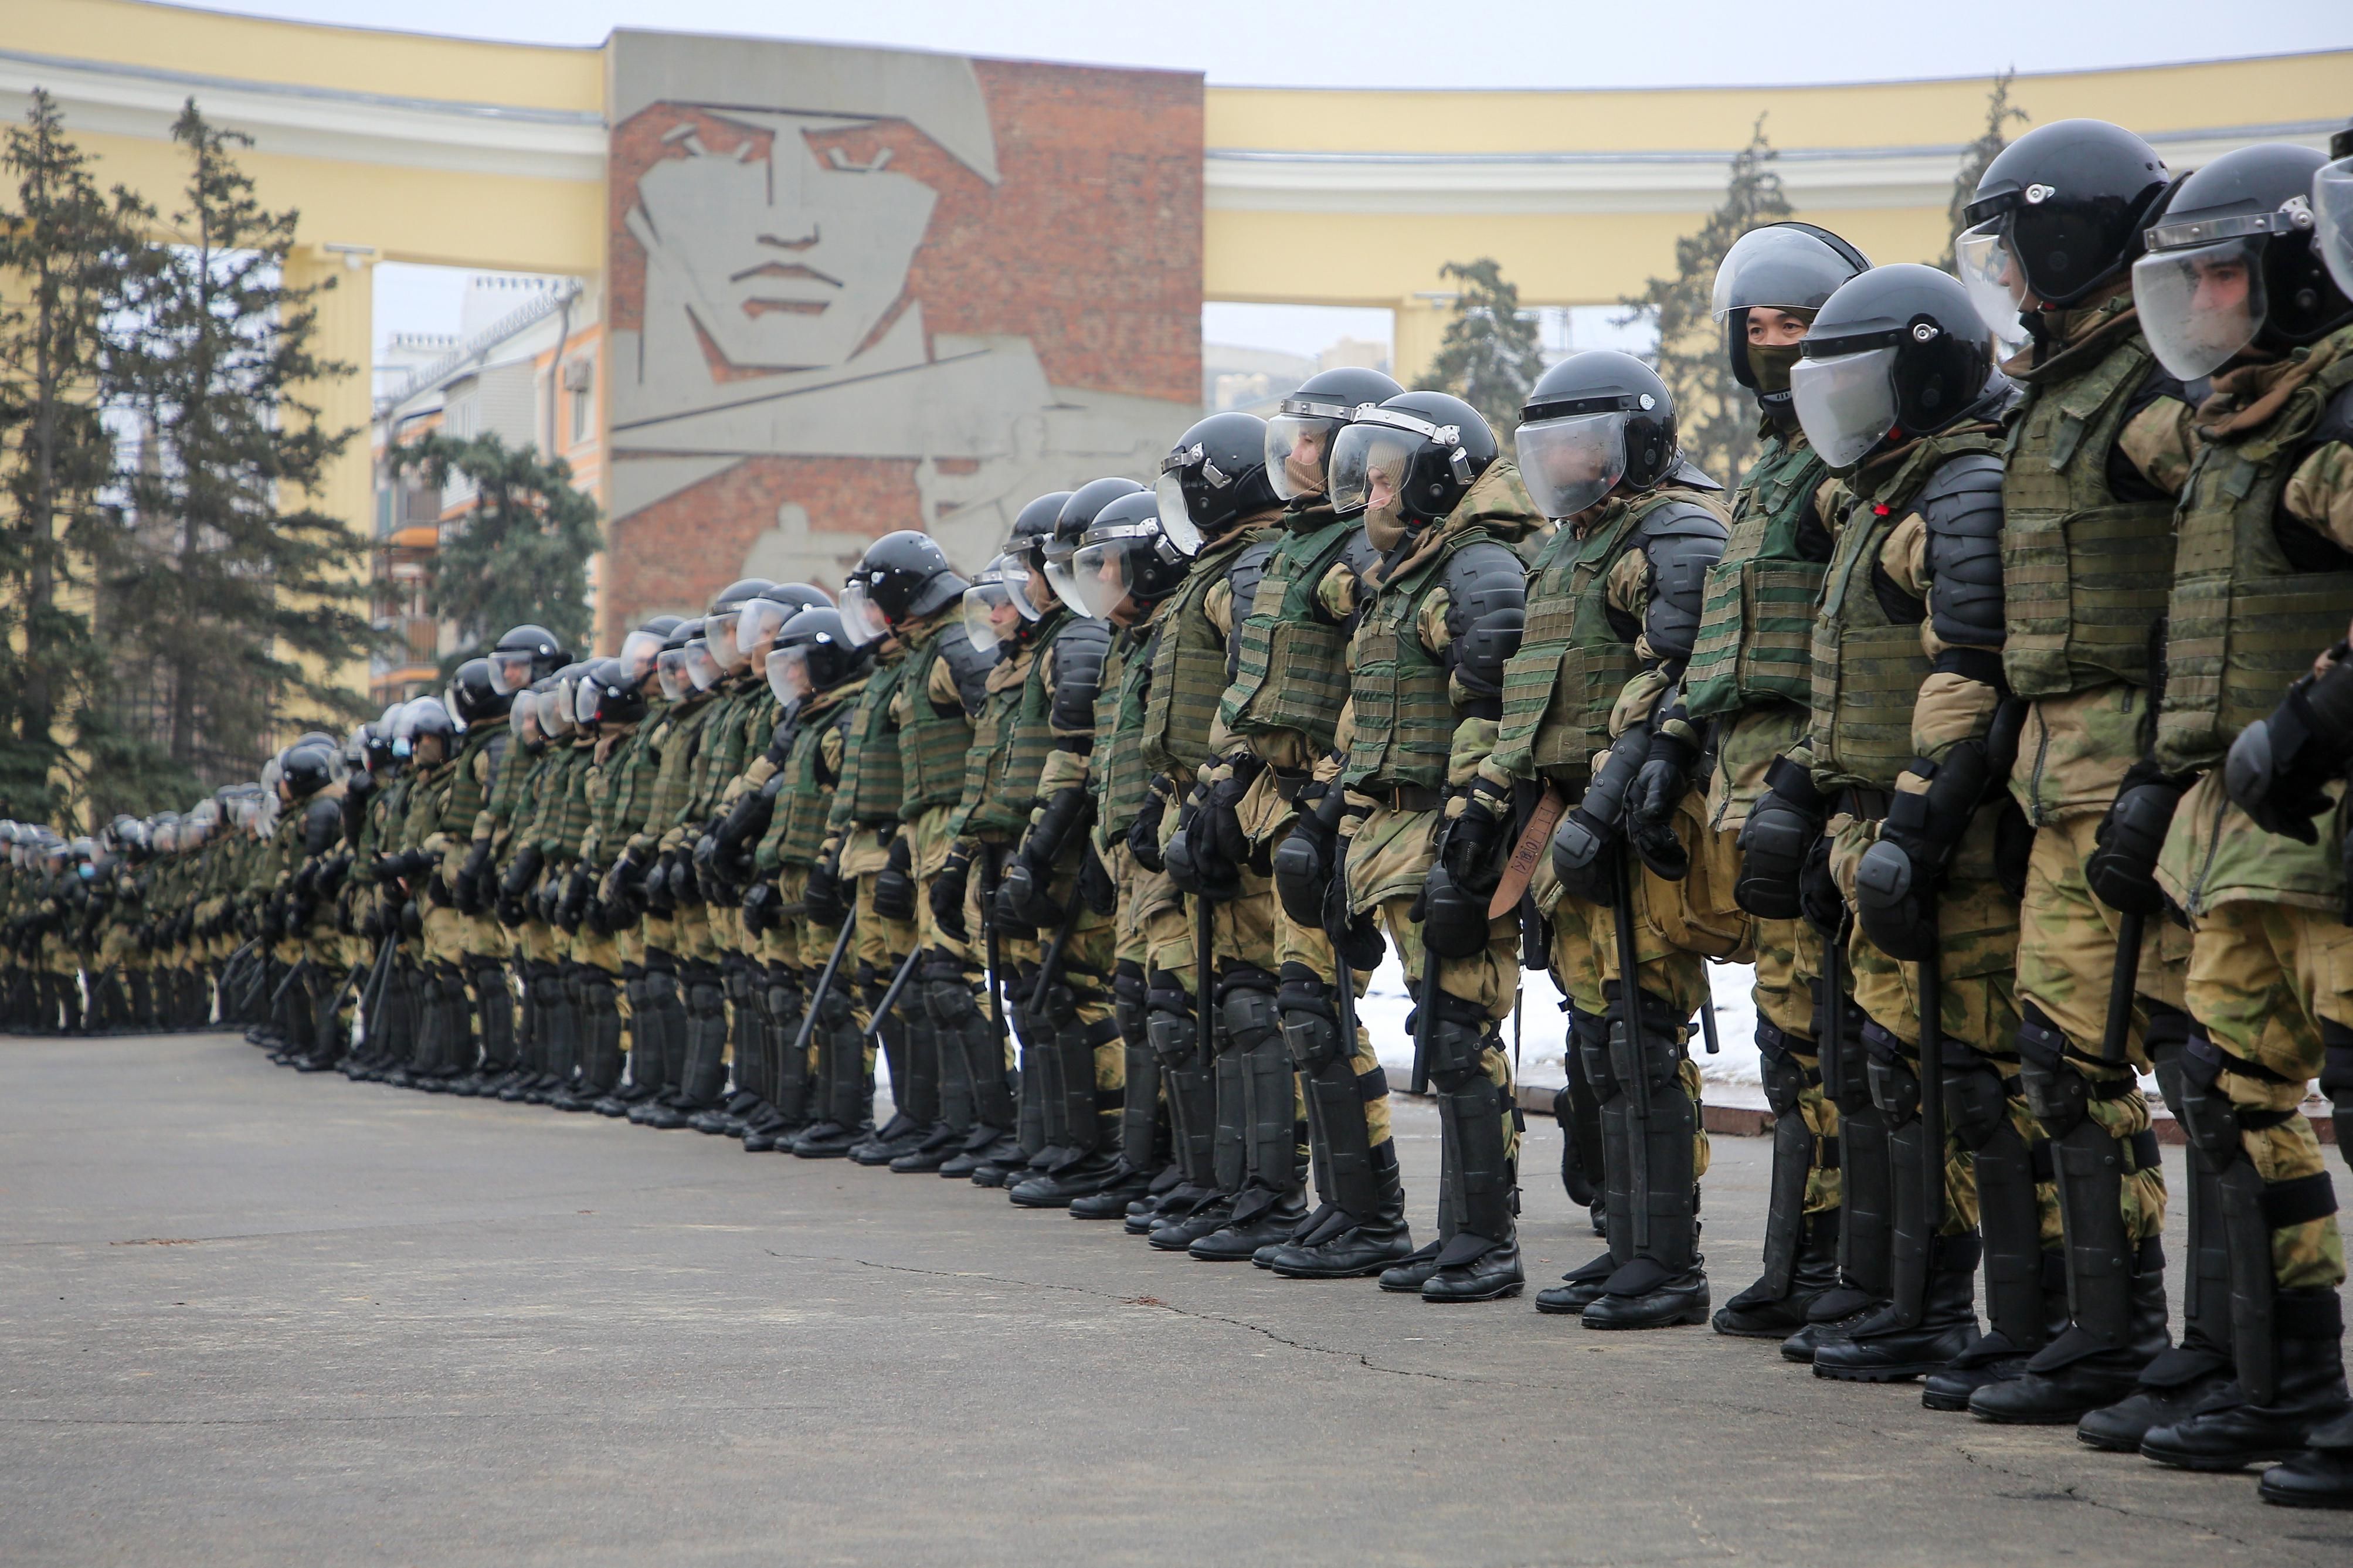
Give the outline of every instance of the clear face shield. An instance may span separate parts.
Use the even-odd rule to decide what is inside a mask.
[[[584,678],[575,686],[574,716],[576,724],[584,729],[593,726],[596,723],[601,694],[599,683]]]
[[[487,656],[490,665],[492,689],[499,694],[512,696],[526,689],[533,682],[533,656],[527,652],[493,652]]]
[[[1098,619],[1109,619],[1129,600],[1136,586],[1136,569],[1145,551],[1161,548],[1176,555],[1173,540],[1166,538],[1157,522],[1135,521],[1090,530],[1071,560],[1072,585],[1082,614]]]
[[[1341,429],[1331,442],[1328,496],[1335,511],[1344,516],[1362,514],[1368,528],[1403,529],[1404,521],[1398,508],[1409,465],[1422,439],[1418,434],[1382,423],[1360,420]]]
[[[964,593],[961,609],[964,625],[972,646],[983,653],[994,652],[1018,634],[1027,620],[1016,603],[1027,595],[1005,580],[1006,557],[1000,556],[985,566]]]
[[[1325,493],[1327,461],[1335,433],[1347,423],[1356,410],[1336,403],[1312,397],[1285,398],[1275,417],[1268,420],[1264,452],[1267,474],[1276,496],[1287,502]]]
[[[2353,297],[2353,156],[2327,164],[2316,174],[2312,200],[2315,221],[2314,243],[2339,290]]]
[[[2270,237],[2316,234],[2316,214],[2309,197],[2298,195],[2274,210],[2159,224],[2147,231],[2148,251],[2132,266],[2132,283],[2136,308],[2153,353],[2168,371],[2186,381],[2209,376],[2253,342],[2269,312],[2261,265]]]
[[[1056,598],[1074,613],[1084,615],[1088,613],[1077,590],[1072,564],[1076,550],[1050,544],[1045,550],[1044,571],[1046,582]]]
[[[1898,349],[1893,344],[1845,354],[1800,359],[1790,373],[1793,405],[1808,440],[1831,470],[1850,469],[1883,440],[1894,425],[1898,405],[1894,373]]]
[[[667,639],[661,634],[637,629],[624,637],[617,657],[629,679],[641,683],[653,673],[662,646]]]
[[[855,646],[863,647],[881,641],[889,632],[888,622],[871,599],[865,581],[854,578],[846,588],[839,608],[846,631]]]
[[[568,699],[567,683],[559,682],[546,691],[536,694],[534,703],[540,727],[551,740],[561,740],[573,734],[575,726]]]
[[[1998,356],[2007,358],[2023,349],[2028,338],[2021,317],[2029,296],[2024,273],[2005,234],[2005,217],[1996,216],[1965,231],[1955,239],[1956,270],[1979,316],[1990,325]]]
[[[681,649],[664,649],[659,655],[656,669],[657,678],[665,698],[673,703],[681,702],[692,694],[694,686],[687,673],[685,651]]]
[[[815,694],[816,684],[810,673],[808,646],[801,645],[772,651],[767,656],[765,667],[768,686],[778,702],[789,707],[804,701]]]
[[[741,661],[734,668],[744,670],[764,662],[781,627],[797,611],[797,608],[770,599],[754,599],[742,606],[735,623],[734,644]]]
[[[517,740],[527,747],[536,746],[545,739],[545,732],[538,718],[535,697],[528,693],[515,698],[510,709],[510,726]]]
[[[744,607],[739,605],[709,612],[704,619],[704,642],[712,658],[723,676],[732,675],[747,667],[749,662],[745,652],[737,646],[738,629],[744,614]]]
[[[685,672],[696,691],[707,693],[716,687],[724,677],[724,673],[705,638],[698,637],[688,641],[683,650]]]
[[[1556,521],[1574,517],[1606,497],[1626,472],[1625,414],[1616,409],[1522,423],[1515,433],[1515,451],[1523,481],[1543,515]]]

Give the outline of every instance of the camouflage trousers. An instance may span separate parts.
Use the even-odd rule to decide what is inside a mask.
[[[2250,900],[2223,903],[2202,915],[2193,938],[2185,986],[2189,1010],[2223,1055],[2220,1083],[2242,1117],[2276,1123],[2241,1131],[2241,1145],[2266,1186],[2324,1175],[2326,1168],[2315,1131],[2300,1107],[2309,1082],[2324,1065],[2322,1026],[2353,1027],[2353,931],[2334,913]],[[2282,1289],[2337,1287],[2346,1277],[2343,1244],[2334,1213],[2273,1229],[2274,1279]]]

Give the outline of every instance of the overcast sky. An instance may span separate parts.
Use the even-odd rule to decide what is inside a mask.
[[[984,55],[1202,70],[1211,83],[1290,86],[1572,87],[1798,83],[2083,69],[2353,47],[2353,5],[2345,0],[1968,0],[1967,4],[1863,4],[1810,0],[1627,5],[1582,0],[1486,0],[1475,5],[1369,0],[1314,5],[1220,0],[1138,5],[1105,0],[1020,0],[1009,6],[955,0],[867,0],[827,7],[755,0],[205,0],[206,9],[524,42],[593,45],[621,26],[909,47]]]

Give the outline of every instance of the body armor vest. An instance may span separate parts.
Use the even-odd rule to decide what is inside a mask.
[[[991,694],[982,715],[974,725],[974,743],[968,754],[965,798],[973,801],[965,824],[974,830],[1016,836],[1026,825],[1037,800],[1037,785],[1055,745],[1050,716],[1052,694],[1046,678],[1054,640],[1070,620],[1066,611],[1051,611],[1041,627],[1027,673],[1018,683]]]
[[[1709,570],[1699,631],[1684,680],[1685,707],[1693,718],[1707,717],[1768,702],[1806,703],[1810,697],[1813,624],[1829,566],[1808,556],[1800,549],[1798,535],[1816,492],[1828,476],[1828,466],[1810,446],[1776,436],[1738,491],[1725,555]]]
[[[773,820],[763,847],[772,843],[775,864],[805,868],[814,865],[824,838],[836,778],[827,774],[823,743],[829,734],[841,734],[847,758],[850,728],[858,709],[849,694],[836,695],[829,703],[825,693],[809,699],[816,711],[804,714],[782,771],[785,781],[776,800]]]
[[[477,777],[477,762],[489,749],[495,732],[486,727],[471,731],[457,754],[451,786],[443,811],[443,830],[463,838],[470,836],[473,821],[485,804],[487,794],[483,780]]]
[[[1535,565],[1521,648],[1505,664],[1502,720],[1493,761],[1514,776],[1548,778],[1574,789],[1586,781],[1593,754],[1610,744],[1607,726],[1617,698],[1640,667],[1633,637],[1611,624],[1607,604],[1607,577],[1651,512],[1669,502],[1692,499],[1689,492],[1670,486],[1612,505],[1581,538],[1564,528],[1549,541]]]
[[[1205,602],[1210,588],[1225,579],[1227,567],[1258,536],[1259,529],[1238,529],[1233,535],[1205,548],[1178,591],[1156,616],[1141,747],[1144,759],[1152,768],[1188,784],[1199,766],[1211,760],[1210,737],[1228,682],[1228,642],[1206,614]]]
[[[2167,500],[2119,502],[2106,482],[2107,459],[2126,422],[2126,406],[2154,361],[2145,340],[2135,331],[2073,379],[2032,387],[2012,421],[2004,455],[2002,555],[2007,625],[2002,661],[2011,692],[2025,698],[2058,696],[2115,681],[2147,684],[2149,631],[2166,609],[2171,576],[2173,502]]]
[[[1334,745],[1339,714],[1349,694],[1345,629],[1323,620],[1315,591],[1361,525],[1356,520],[1331,519],[1315,527],[1291,533],[1270,558],[1250,610],[1240,626],[1236,676],[1219,703],[1219,716],[1231,732],[1245,736],[1288,729],[1304,734],[1318,751],[1328,752]]]
[[[910,697],[910,718],[898,736],[904,794],[895,814],[910,822],[932,806],[955,805],[962,795],[966,752],[972,742],[973,726],[960,702],[949,713],[942,714],[929,694],[930,675],[941,657],[940,641],[946,630],[960,623],[948,618],[907,659],[901,686]]]
[[[1889,789],[1915,756],[1911,717],[1932,664],[1922,641],[1926,606],[1918,620],[1899,621],[1889,614],[1873,586],[1873,572],[1887,539],[1910,513],[1912,502],[1945,462],[1968,452],[1998,453],[2000,440],[1989,431],[1922,440],[1867,494],[1858,489],[1839,534],[1812,638],[1810,699],[1815,778],[1819,787]]]
[[[1097,819],[1108,839],[1124,835],[1134,820],[1149,790],[1152,770],[1140,743],[1147,712],[1153,659],[1152,631],[1145,626],[1117,631],[1104,660],[1096,703],[1096,726],[1090,774],[1097,800]]]
[[[2156,758],[2168,769],[2183,771],[2213,764],[2249,724],[2270,714],[2286,688],[2309,668],[2314,653],[2341,638],[2353,599],[2353,556],[2337,570],[2300,570],[2289,560],[2275,530],[2286,482],[2311,449],[2307,438],[2330,398],[2353,381],[2353,332],[2342,332],[2318,346],[2337,355],[2261,428],[2219,437],[2202,450],[2184,493],[2168,620]]]
[[[1447,564],[1467,545],[1494,538],[1487,530],[1474,524],[1446,539],[1431,557],[1394,580],[1382,583],[1371,603],[1364,608],[1353,641],[1353,736],[1342,779],[1348,788],[1399,786],[1438,789],[1445,785],[1457,717],[1451,700],[1449,667],[1423,645],[1417,625],[1421,605],[1441,581]]]
[[[870,680],[850,726],[850,738],[857,764],[849,814],[854,823],[868,825],[897,821],[904,795],[902,746],[890,723],[891,702],[915,661],[912,656],[878,670]]]

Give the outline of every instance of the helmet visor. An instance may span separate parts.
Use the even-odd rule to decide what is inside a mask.
[[[1751,230],[1730,246],[1717,270],[1711,298],[1711,314],[1720,324],[1733,310],[1757,307],[1818,311],[1836,289],[1857,273],[1856,265],[1817,235],[1799,228],[1777,224]]]
[[[573,713],[570,687],[567,683],[558,683],[550,689],[538,694],[537,706],[542,727],[551,738],[561,738],[573,733],[577,726]]]
[[[1190,514],[1184,491],[1181,471],[1165,471],[1156,481],[1155,495],[1159,514],[1169,539],[1187,556],[1198,555],[1203,542],[1203,533]]]
[[[1326,486],[1326,465],[1335,431],[1343,428],[1344,421],[1327,416],[1283,412],[1267,421],[1265,450],[1266,471],[1275,494],[1285,501],[1323,494]]]
[[[695,689],[687,673],[685,651],[681,649],[665,649],[659,654],[656,667],[658,679],[666,699],[673,703],[681,701]]]
[[[1329,497],[1335,511],[1343,516],[1363,515],[1368,523],[1402,527],[1400,505],[1409,464],[1422,438],[1392,426],[1370,422],[1354,422],[1342,429],[1333,439],[1328,467]]]
[[[712,656],[723,674],[731,675],[746,667],[749,660],[737,645],[737,628],[743,613],[742,606],[710,612],[704,620],[704,639]]]
[[[888,623],[871,599],[866,582],[853,579],[846,588],[839,608],[846,631],[855,646],[862,647],[881,641],[889,632]]]
[[[1516,458],[1524,483],[1544,515],[1556,521],[1577,515],[1606,496],[1626,473],[1625,413],[1613,410],[1523,423],[1515,433]]]
[[[1888,435],[1896,421],[1897,399],[1894,373],[1898,349],[1892,345],[1820,358],[1801,358],[1790,372],[1793,406],[1808,440],[1832,470],[1850,469]]]
[[[1056,597],[1040,576],[1034,574],[1028,561],[1019,554],[1008,554],[1001,559],[1002,575],[1016,610],[1023,620],[1033,622],[1039,620]]]
[[[1965,231],[1955,239],[1956,270],[1979,316],[1990,325],[1998,355],[2005,358],[2018,352],[2027,341],[2021,317],[2026,292],[2024,276],[1997,217]]]
[[[963,622],[973,647],[984,653],[996,652],[1018,632],[1026,620],[1014,601],[1027,595],[1018,594],[1002,579],[994,563],[981,574],[983,578],[965,589],[962,601]]]
[[[660,634],[638,629],[628,633],[621,644],[618,658],[628,679],[642,682],[654,671],[660,650],[665,640]]]
[[[2353,156],[2327,164],[2316,174],[2311,203],[2316,221],[2313,242],[2340,291],[2353,297]]]
[[[533,683],[533,656],[528,652],[494,652],[488,655],[492,689],[500,695],[511,696],[522,691]]]
[[[736,620],[734,642],[741,661],[736,669],[749,668],[755,662],[764,662],[778,630],[797,610],[797,607],[768,599],[754,599],[742,606]]]
[[[600,688],[597,683],[583,679],[575,687],[574,704],[574,715],[577,724],[585,727],[596,723],[600,696]]]
[[[805,700],[814,694],[816,685],[809,668],[809,647],[803,645],[772,651],[765,660],[765,670],[769,687],[779,703],[789,705]]]
[[[516,697],[510,709],[509,715],[510,728],[518,739],[527,747],[544,739],[544,732],[537,715],[535,699],[527,694]]]
[[[2261,268],[2263,236],[2242,236],[2204,245],[2148,253],[2135,262],[2132,272],[2133,294],[2141,326],[2158,360],[2174,376],[2187,381],[2209,376],[2253,342],[2264,319],[2266,303]]]
[[[1098,619],[1108,618],[1134,595],[1141,553],[1152,548],[1152,539],[1134,524],[1126,524],[1109,536],[1092,535],[1078,550],[1072,560],[1073,588],[1081,613]]]
[[[706,693],[715,688],[724,677],[725,673],[713,653],[710,641],[702,636],[688,641],[683,649],[684,669],[695,690]]]

